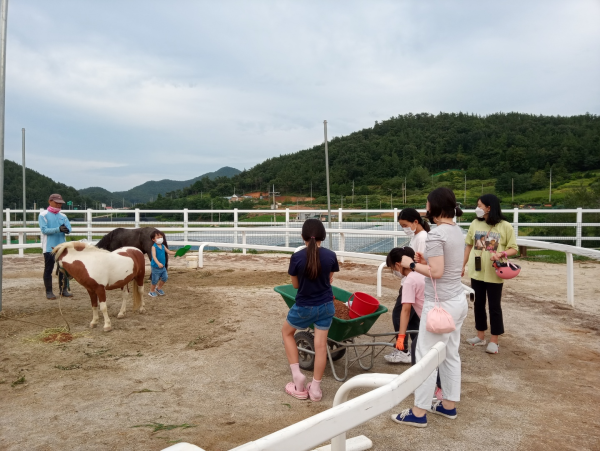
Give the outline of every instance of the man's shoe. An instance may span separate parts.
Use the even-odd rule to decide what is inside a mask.
[[[456,408],[450,409],[445,409],[443,406],[442,401],[438,401],[433,404],[429,410],[432,413],[434,413],[445,417],[451,419],[456,419],[457,415]]]
[[[73,296],[70,292],[65,289],[66,290],[63,290],[61,295],[63,296],[61,297],[73,297]]]
[[[398,414],[394,414],[390,417],[394,422],[402,424],[410,425],[410,426],[422,428],[427,427],[427,419],[426,414],[422,417],[417,417],[413,414],[411,409],[407,409]]]
[[[384,356],[385,360],[390,363],[398,363],[411,364],[411,356],[410,351],[406,352],[400,351],[395,349],[389,354]]]

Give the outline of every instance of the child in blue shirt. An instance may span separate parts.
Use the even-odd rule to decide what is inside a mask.
[[[177,253],[169,250],[163,243],[164,239],[160,232],[157,231],[150,237],[154,243],[152,247],[151,266],[151,286],[149,294],[150,297],[164,296],[165,292],[162,290],[163,284],[167,282],[168,278],[167,270],[164,266],[166,262],[165,254],[174,255]]]
[[[305,399],[309,398],[313,401],[320,401],[322,397],[322,391],[320,385],[326,364],[327,354],[327,335],[335,313],[333,301],[333,291],[331,285],[334,272],[339,272],[339,266],[336,255],[333,251],[321,247],[321,243],[326,239],[326,231],[321,221],[316,219],[309,219],[303,223],[301,235],[307,247],[291,256],[288,273],[291,277],[294,288],[298,289],[294,305],[290,310],[282,329],[283,340],[286,353],[294,380],[285,386],[285,392],[298,399]],[[296,330],[307,328],[314,323],[315,362],[314,367],[313,380],[305,386],[306,377],[300,372],[299,364],[298,351],[294,337]]]

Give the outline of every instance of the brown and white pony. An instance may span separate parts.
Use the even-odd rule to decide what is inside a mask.
[[[94,327],[99,323],[98,308],[98,301],[104,317],[104,332],[112,330],[110,319],[107,312],[106,301],[106,290],[121,289],[123,293],[123,303],[117,318],[125,317],[127,294],[126,286],[129,282],[133,281],[133,311],[139,309],[140,314],[145,312],[143,297],[143,287],[145,272],[145,259],[143,254],[140,250],[133,247],[124,247],[111,252],[80,242],[65,242],[55,247],[52,252],[60,269],[66,271],[69,277],[74,279],[87,290],[91,300],[93,315],[90,327]]]

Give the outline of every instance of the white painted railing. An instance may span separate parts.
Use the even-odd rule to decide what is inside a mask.
[[[399,375],[391,374],[365,374],[354,377],[341,386],[335,396],[332,408],[259,439],[234,448],[230,451],[307,451],[331,439],[331,446],[317,448],[321,451],[329,450],[334,451],[363,450],[368,449],[373,445],[367,437],[360,436],[346,441],[346,432],[394,408],[417,389],[425,380],[446,358],[446,345],[440,341],[416,364]],[[165,449],[162,451],[199,451],[195,445],[181,443]],[[358,388],[369,388],[373,390],[348,401],[351,390]]]

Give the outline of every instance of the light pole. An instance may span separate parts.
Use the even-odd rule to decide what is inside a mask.
[[[22,128],[22,163],[23,185],[23,227],[25,228],[27,227],[26,216],[26,171],[25,148],[25,128]],[[25,233],[23,241],[25,245],[27,242],[27,238]]]
[[[7,27],[8,0],[1,0],[0,9],[0,213],[3,213],[4,179],[4,146],[5,124],[5,91],[6,69],[6,49]],[[2,276],[3,244],[3,225],[2,218],[0,218],[0,312],[2,309]]]
[[[327,197],[328,217],[328,227],[331,231],[331,208],[330,195],[329,172],[328,152],[327,131],[327,120],[324,120],[324,145],[325,149],[326,171]],[[332,249],[332,237],[330,232],[329,235],[329,248]]]

